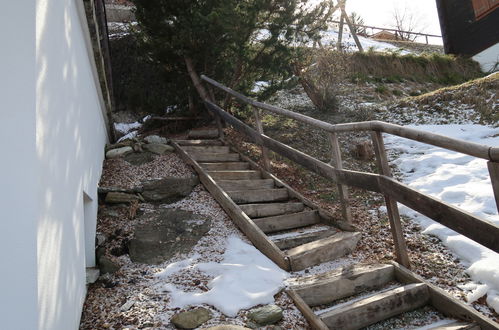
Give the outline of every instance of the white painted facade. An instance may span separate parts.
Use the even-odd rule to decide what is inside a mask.
[[[483,51],[473,56],[474,60],[479,63],[483,72],[488,72],[495,71],[499,70],[499,43],[496,43],[494,46],[490,47]]]
[[[7,1],[3,5],[0,23],[0,38],[2,45],[0,56],[0,141],[2,153],[0,164],[0,205],[2,211],[0,225],[0,260],[2,264],[0,275],[0,328],[9,330],[24,329],[77,330],[86,293],[85,268],[95,265],[94,249],[97,206],[97,186],[101,173],[107,136],[104,106],[81,0],[36,0],[32,1]]]

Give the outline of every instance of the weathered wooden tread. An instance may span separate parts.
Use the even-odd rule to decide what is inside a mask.
[[[320,315],[321,320],[331,329],[358,329],[378,322],[408,311],[414,310],[427,304],[430,298],[428,287],[422,283],[415,283],[380,293],[370,297],[347,304],[339,307]]]
[[[258,203],[267,202],[280,202],[285,201],[289,198],[287,189],[280,188],[282,189],[261,189],[251,190],[231,191],[227,191],[227,193],[236,204]]]
[[[225,153],[227,154],[221,153],[189,153],[189,154],[195,161],[200,162],[236,162],[240,160],[240,158],[239,154],[235,153]]]
[[[207,145],[203,146],[183,146],[182,148],[188,153],[230,153],[230,148],[227,146],[212,146]]]
[[[183,147],[184,146],[222,146],[223,142],[217,139],[204,139],[206,140],[200,139],[193,139],[191,140],[175,140],[174,142]]]
[[[294,248],[308,243],[332,236],[338,233],[338,230],[334,228],[327,228],[327,227],[322,230],[309,232],[300,233],[294,236],[281,238],[273,238],[271,235],[269,238],[274,241],[275,244],[282,250],[286,250]]]
[[[240,205],[241,210],[250,218],[255,218],[275,216],[284,214],[300,212],[304,210],[304,204],[300,202],[292,202],[288,203],[279,203],[257,204],[248,204]]]
[[[351,267],[347,267],[321,274],[300,279],[292,288],[308,305],[312,307],[331,303],[336,300],[355,295],[367,291],[379,288],[395,279],[394,274],[394,266],[385,264],[378,264],[374,265],[362,265]]]
[[[453,322],[442,325],[437,325],[433,327],[431,327],[431,325],[416,329],[416,330],[420,329],[433,330],[480,330],[480,327],[475,323],[467,323],[460,321],[455,321],[457,322]]]
[[[261,172],[254,170],[224,170],[222,171],[208,171],[207,174],[211,176],[215,180],[246,180],[261,179]]]
[[[255,219],[254,221],[257,226],[265,233],[272,233],[280,231],[294,229],[308,226],[320,223],[321,220],[318,211],[314,210],[312,211],[305,211],[303,212],[278,216]]]
[[[292,271],[302,270],[310,266],[315,265],[341,257],[353,251],[361,237],[361,234],[357,232],[338,232],[335,235],[304,244],[286,251],[286,255],[289,259]]]
[[[250,168],[249,163],[245,162],[217,162],[215,163],[199,163],[200,166],[207,171],[232,170],[249,170]]]
[[[188,137],[194,139],[213,138],[217,138],[219,134],[217,129],[213,128],[214,129],[208,128],[204,128],[206,129],[198,129],[192,130],[188,133]]]
[[[274,188],[274,180],[270,179],[260,179],[256,180],[215,180],[220,187],[226,191],[252,190],[253,189],[269,189]]]

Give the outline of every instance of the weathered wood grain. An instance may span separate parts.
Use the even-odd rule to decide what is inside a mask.
[[[263,189],[253,190],[231,191],[226,192],[232,200],[237,204],[257,203],[268,202],[280,202],[288,200],[289,196],[287,190],[282,188],[280,189]]]
[[[303,203],[295,202],[290,203],[280,203],[258,204],[245,204],[239,206],[246,215],[251,218],[268,217],[291,213],[295,213],[303,211],[304,207]]]
[[[270,233],[303,227],[312,225],[320,222],[319,212],[315,210],[313,211],[306,211],[298,213],[282,215],[280,216],[270,217],[255,219],[253,220],[258,227],[265,233]]]
[[[338,231],[333,228],[312,232],[306,232],[295,236],[284,238],[275,238],[271,236],[269,238],[282,250],[286,250],[294,248],[312,242],[335,235]]]
[[[250,168],[249,164],[246,162],[221,162],[217,163],[199,163],[199,165],[203,168],[208,171],[227,170],[249,170]]]
[[[254,189],[269,189],[274,188],[274,181],[270,179],[260,179],[258,180],[216,180],[217,182],[224,190],[229,191],[251,190]]]
[[[174,140],[174,142],[181,146],[219,146],[223,145],[223,142],[217,139],[209,139],[207,140],[198,139],[194,140]]]
[[[248,180],[261,179],[261,175],[260,171],[250,170],[224,170],[220,171],[207,171],[208,175],[212,176],[215,180]]]
[[[183,146],[183,149],[189,153],[193,152],[194,153],[229,153],[231,149],[227,146],[211,146],[207,145],[205,146]]]
[[[294,302],[297,307],[304,316],[314,330],[330,330],[324,323],[312,310],[301,298],[295,291],[289,288],[286,292],[289,296]]]
[[[342,215],[345,222],[352,223],[352,217],[349,199],[347,186],[340,184],[337,185],[340,199],[340,206],[342,211]],[[329,137],[330,141],[332,155],[331,159],[331,163],[336,169],[341,170],[343,169],[342,159],[341,155],[341,151],[339,141],[336,133],[329,133]]]
[[[189,153],[192,158],[198,162],[236,162],[240,160],[239,154],[233,153],[223,154],[225,153]]]

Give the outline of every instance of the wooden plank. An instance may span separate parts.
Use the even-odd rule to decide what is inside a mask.
[[[499,162],[495,162],[489,161],[488,164],[488,168],[494,193],[497,208],[499,214]]]
[[[364,265],[352,267],[347,267],[317,276],[312,276],[304,280],[299,284],[292,286],[292,289],[311,307],[317,306],[330,303],[336,300],[351,296],[367,291],[379,288],[394,280],[394,265],[378,264],[376,265]]]
[[[452,317],[460,320],[473,321],[477,323],[483,330],[499,329],[499,324],[489,319],[471,307],[453,297],[443,290],[427,282],[421,277],[408,269],[397,263],[392,261],[390,264],[394,265],[395,276],[398,281],[404,283],[423,283],[427,285],[429,292],[431,305],[448,317]]]
[[[247,170],[251,168],[247,162],[222,162],[220,163],[199,163],[199,165],[203,168],[208,171],[225,170]]]
[[[255,219],[254,221],[257,226],[266,234],[280,231],[293,229],[312,225],[320,223],[319,211],[313,210],[315,211],[306,211],[298,213],[282,215],[280,216],[270,217]]]
[[[261,179],[261,175],[260,171],[248,170],[229,170],[225,171],[209,171],[206,173],[216,180],[248,180]]]
[[[347,186],[340,184],[337,185],[339,194],[341,206],[342,214],[344,221],[348,223],[352,223],[352,217],[349,199]],[[336,169],[341,170],[343,169],[342,162],[341,151],[337,135],[336,133],[330,133],[329,135],[332,154],[331,163]]]
[[[248,217],[252,218],[267,217],[274,216],[291,213],[295,213],[303,211],[304,207],[303,203],[292,202],[294,203],[280,203],[258,204],[246,204],[238,206]]]
[[[260,117],[260,111],[257,107],[253,107],[254,114],[256,127],[257,128],[257,132],[263,135],[264,134],[263,127]],[[268,149],[262,146],[261,147],[262,158],[265,170],[270,171],[271,167]]]
[[[433,328],[430,324],[430,327],[426,326],[421,328],[416,329],[416,330],[420,329],[433,330],[480,330],[480,328],[477,324],[473,323],[468,323],[457,321],[456,322],[452,322],[447,324],[434,326]]]
[[[242,190],[263,189],[269,189],[274,188],[274,181],[270,179],[261,179],[259,180],[216,180],[220,187],[226,191],[238,191]]]
[[[300,311],[309,323],[312,329],[317,330],[330,330],[324,323],[312,310],[301,298],[293,289],[289,289],[285,291],[288,295],[294,302],[296,306]]]
[[[286,250],[294,248],[312,242],[316,241],[321,239],[331,237],[339,232],[335,229],[327,229],[319,231],[305,233],[290,237],[284,238],[279,238],[275,239],[271,236],[268,237],[273,241],[281,250]]]
[[[265,189],[251,190],[235,191],[231,191],[227,192],[230,198],[237,204],[257,203],[266,202],[280,202],[288,200],[289,196],[287,190],[282,188],[280,189]]]
[[[227,146],[183,146],[182,148],[189,153],[229,153],[231,149]]]
[[[339,307],[323,314],[319,316],[330,329],[358,329],[406,312],[419,308],[427,304],[429,300],[429,294],[427,286],[421,282],[415,284],[411,284],[391,290],[345,305]]]
[[[199,129],[191,130],[187,136],[191,139],[205,139],[216,138],[220,135],[217,129],[211,129],[207,128],[205,129]]]
[[[198,162],[236,162],[240,160],[239,154],[233,153],[226,154],[220,153],[189,153],[193,159],[197,161]]]
[[[217,139],[209,139],[207,140],[197,139],[195,140],[174,140],[173,142],[177,143],[180,146],[213,146],[217,145],[219,146],[223,145],[223,142]]]
[[[285,270],[290,270],[289,262],[282,251],[271,241],[267,237],[250,218],[245,215],[241,210],[229,197],[217,183],[209,176],[205,172],[194,159],[189,156],[179,145],[174,142],[172,144],[175,148],[182,159],[192,166],[198,174],[201,181],[206,188],[219,203],[232,220],[259,250],[273,261],[280,267]]]
[[[340,232],[332,236],[309,243],[300,246],[289,250],[286,252],[286,256],[288,256],[292,270],[296,271],[304,269],[310,266],[318,264],[338,258],[351,252],[356,246],[361,237],[361,234],[356,232]]]
[[[404,236],[396,199],[392,199],[389,195],[385,194],[384,198],[387,208],[387,212],[390,223],[390,227],[392,235],[394,241],[396,258],[398,262],[406,267],[410,268],[410,263],[407,251],[407,248]],[[391,170],[389,165],[383,138],[381,133],[376,131],[371,134],[376,157],[377,164],[380,174],[382,175],[391,177]]]

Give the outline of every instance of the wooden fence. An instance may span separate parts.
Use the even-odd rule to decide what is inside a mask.
[[[468,212],[423,193],[397,181],[392,177],[384,144],[382,133],[394,135],[480,158],[487,160],[493,189],[499,211],[499,148],[487,146],[401,126],[378,121],[338,124],[331,124],[300,114],[253,100],[205,76],[200,76],[203,81],[227,93],[238,100],[253,107],[256,123],[256,130],[236,118],[214,103],[213,98],[204,98],[205,105],[215,116],[219,120],[223,120],[262,148],[263,159],[265,168],[270,169],[268,149],[289,159],[315,173],[333,181],[338,186],[344,221],[352,222],[347,187],[351,186],[383,194],[385,199],[391,230],[394,240],[397,261],[406,267],[410,267],[405,240],[403,234],[397,203],[398,202],[428,217],[494,251],[499,253],[499,227]],[[328,135],[332,150],[331,163],[328,164],[265,135],[260,118],[260,109],[297,120],[322,130]],[[346,170],[342,166],[341,150],[338,141],[338,133],[368,131],[373,141],[379,173],[377,174]],[[219,124],[220,135],[223,135]]]

